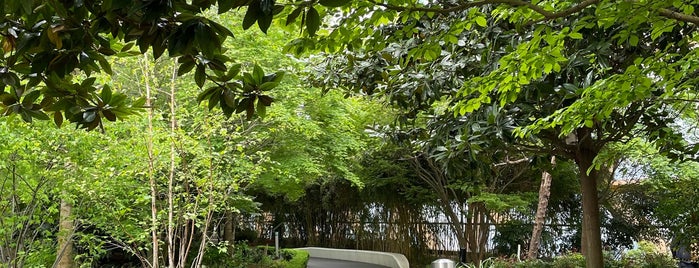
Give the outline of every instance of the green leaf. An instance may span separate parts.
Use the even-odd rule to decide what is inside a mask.
[[[235,78],[239,73],[242,67],[242,65],[240,64],[235,64],[229,68],[227,73],[226,76],[227,80]]]
[[[347,0],[320,0],[318,3],[321,5],[328,7],[340,7],[345,5],[349,3],[349,1]]]
[[[37,110],[33,110],[29,109],[31,110],[24,110],[32,117],[41,120],[48,120],[49,118],[49,116],[45,113],[43,111]]]
[[[215,32],[222,36],[227,36],[234,37],[234,35],[232,31],[226,27],[220,24],[213,21],[209,21],[209,24]]]
[[[307,11],[306,16],[306,20],[305,22],[306,26],[309,36],[315,36],[316,32],[319,30],[320,26],[320,16],[318,12],[315,8],[312,7]]]
[[[55,125],[60,128],[62,126],[63,120],[63,116],[61,112],[59,111],[56,112],[55,111],[53,117]]]
[[[584,125],[589,128],[593,127],[593,120],[589,119],[587,119],[584,121]]]
[[[553,67],[553,64],[549,63],[545,63],[544,66],[544,73],[548,74],[549,73],[550,73]]]
[[[181,57],[177,61],[181,63],[178,69],[178,76],[180,76],[191,71],[194,68],[195,64],[194,60],[191,59],[191,57]]]
[[[116,121],[117,117],[116,116],[112,111],[108,110],[104,110],[103,109],[102,114],[107,120],[112,122]]]
[[[202,88],[205,82],[206,76],[205,67],[206,66],[202,64],[198,64],[196,69],[194,78],[196,83],[199,88]]]
[[[639,37],[636,35],[631,35],[629,38],[629,43],[630,45],[635,47],[636,46],[637,46],[639,41]]]
[[[242,25],[243,29],[246,30],[250,28],[258,19],[258,13],[261,13],[259,9],[260,2],[258,1],[253,1],[248,5],[248,9],[244,17]]]
[[[232,9],[233,7],[233,1],[231,0],[218,0],[218,14],[222,14]]]
[[[249,101],[246,111],[246,118],[247,120],[251,120],[253,117],[255,113],[255,102],[254,97]]]
[[[219,103],[220,99],[220,94],[219,96],[215,95],[212,95],[208,100],[208,109],[211,110]]]
[[[573,32],[569,34],[569,37],[573,39],[582,39],[583,37],[583,35],[581,33],[577,32]]]
[[[33,104],[40,95],[41,97],[41,93],[39,90],[35,90],[31,92],[24,96],[22,103],[23,106],[27,107]]]
[[[101,94],[100,96],[103,102],[108,104],[109,103],[111,102],[112,96],[112,91],[110,86],[108,85],[104,85],[103,90],[102,88]]]
[[[237,104],[237,102],[233,93],[231,90],[225,90],[223,93],[223,98],[224,102],[228,107],[235,108]]]
[[[301,6],[300,6],[295,9],[287,16],[285,25],[289,26],[288,25],[294,22],[301,13],[303,11],[303,7]]]
[[[97,59],[100,66],[104,72],[110,75],[114,74],[110,64],[109,63],[106,59],[106,58],[100,55],[99,55],[95,58]]]
[[[266,106],[270,106],[272,104],[273,100],[273,98],[269,96],[265,95],[262,95],[258,96],[258,103],[261,103],[265,105]]]
[[[273,9],[272,14],[275,15],[279,14],[284,11],[285,7],[282,5],[275,5]]]
[[[482,27],[487,27],[487,22],[486,18],[482,16],[477,16],[475,20],[477,24],[478,25]]]
[[[273,15],[271,14],[265,14],[258,18],[258,26],[262,32],[266,34],[268,29],[270,26],[273,19]]]
[[[209,88],[208,88],[202,92],[197,96],[197,102],[199,102],[199,103],[206,99],[209,99],[211,95],[218,91],[218,87],[211,87]]]
[[[129,51],[132,47],[133,49],[134,43],[132,42],[130,42],[126,44],[121,48],[120,52],[125,52]]]
[[[280,84],[276,82],[266,82],[259,86],[260,90],[265,91],[270,90],[278,86]]]
[[[146,100],[145,97],[140,97],[133,102],[131,106],[134,107],[138,108],[142,108],[145,104]]]
[[[262,102],[258,100],[257,105],[257,114],[261,117],[265,117],[266,113],[266,108],[267,106],[262,103]]]
[[[261,85],[263,82],[264,72],[260,66],[256,64],[255,64],[252,75],[255,83],[255,85]]]

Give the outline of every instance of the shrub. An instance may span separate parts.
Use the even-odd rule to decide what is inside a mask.
[[[489,268],[549,268],[551,264],[540,260],[527,260],[519,261],[515,258],[491,258],[482,262],[481,263],[480,267]]]
[[[579,253],[573,253],[571,254],[565,255],[554,258],[554,260],[551,267],[554,268],[572,268],[585,267],[585,259],[583,255]]]
[[[292,255],[292,259],[288,260],[286,268],[305,268],[307,265],[309,258],[310,257],[308,252],[301,250],[287,249],[284,251],[289,251]]]
[[[669,254],[664,254],[659,251],[655,245],[647,241],[640,241],[638,247],[638,248],[628,251],[622,258],[621,262],[624,267],[631,267],[654,268],[677,267],[676,263]]]
[[[275,248],[268,246],[249,247],[245,242],[236,244],[233,256],[229,256],[226,252],[225,247],[212,247],[208,248],[202,262],[203,266],[216,268],[220,267],[251,268],[305,268],[309,259],[309,255],[306,251],[291,249],[281,249],[280,254],[280,259],[276,259]]]
[[[645,241],[641,241],[638,248],[627,252],[622,257],[619,261],[611,254],[605,251],[604,260],[604,268],[672,268],[677,267],[677,263],[673,260],[669,254],[663,254],[656,246],[649,242]],[[573,253],[557,257],[548,262],[541,260],[529,260],[519,261],[514,258],[504,258],[490,259],[481,263],[481,267],[488,268],[585,268],[585,259],[583,255],[579,253]],[[465,267],[473,267],[468,265]]]

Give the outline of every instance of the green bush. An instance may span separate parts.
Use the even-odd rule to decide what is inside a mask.
[[[571,254],[565,255],[554,258],[551,268],[572,268],[585,267],[585,259],[583,255],[579,253],[573,253]]]
[[[285,251],[292,253],[293,257],[289,260],[288,260],[286,268],[306,268],[308,261],[310,257],[308,252],[301,250],[286,249]]]
[[[675,267],[677,266],[676,261],[672,259],[670,255],[666,254],[663,254],[657,250],[656,246],[650,242],[646,241],[640,241],[638,247],[638,248],[628,251],[621,259],[622,267],[626,268],[627,267],[656,268]]]
[[[641,241],[638,248],[629,251],[624,254],[620,260],[615,259],[613,255],[608,252],[604,253],[604,268],[668,268],[677,267],[677,263],[667,254],[661,253],[652,243],[645,241]],[[505,258],[489,259],[481,263],[480,267],[489,268],[585,268],[585,259],[583,255],[579,253],[573,253],[554,258],[553,260],[547,262],[542,260],[527,260],[519,261],[514,258]]]
[[[551,263],[536,259],[537,260],[527,260],[519,261],[515,258],[511,258],[505,259],[500,258],[498,259],[493,259],[492,263],[488,266],[482,266],[480,267],[493,268],[551,268],[552,264]]]
[[[265,246],[250,247],[245,243],[236,244],[233,256],[229,256],[226,252],[225,247],[212,247],[206,250],[202,264],[208,267],[217,268],[221,267],[248,268],[305,268],[309,259],[309,255],[306,251],[291,249],[280,249],[280,259],[276,259],[275,247]]]

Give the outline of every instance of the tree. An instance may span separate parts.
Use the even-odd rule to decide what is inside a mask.
[[[534,259],[538,256],[539,244],[540,242],[544,224],[546,219],[545,217],[550,195],[551,194],[550,190],[552,177],[550,173],[546,171],[543,171],[541,177],[541,182],[539,190],[539,199],[536,212],[535,220],[528,251],[526,255],[528,259]],[[551,157],[551,164],[555,166],[555,157]]]
[[[340,68],[328,68],[337,74],[322,82],[346,85],[355,78],[358,82],[352,89],[357,92],[382,94],[397,102],[419,103],[426,98],[428,105],[443,96],[452,101],[455,115],[466,115],[484,109],[483,104],[498,102],[513,117],[518,130],[514,145],[526,150],[544,151],[576,162],[581,176],[584,215],[583,248],[588,260],[588,267],[601,267],[602,263],[597,185],[606,170],[596,158],[609,142],[625,142],[636,135],[644,135],[680,158],[695,154],[697,147],[683,141],[676,131],[666,127],[676,115],[673,111],[678,104],[692,102],[696,83],[697,50],[693,44],[698,36],[692,31],[697,20],[690,2],[664,3],[593,1],[578,3],[560,1],[549,3],[501,2],[428,3],[423,6],[396,1],[375,3],[382,8],[359,4],[346,9],[341,23],[315,45],[330,51],[350,50]],[[459,85],[450,89],[458,94],[446,94],[432,87],[431,79],[442,76],[444,62],[451,63],[452,83]],[[367,19],[364,12],[351,12],[351,8],[358,9],[365,8],[373,11]],[[436,79],[439,86],[446,82]]]
[[[184,74],[194,70],[197,87],[203,87],[207,79],[227,94],[207,95],[208,99],[226,109],[226,114],[254,109],[259,97],[263,106],[268,106],[271,101],[261,90],[258,83],[249,88],[250,82],[261,82],[262,78],[245,80],[237,76],[236,66],[228,66],[231,60],[223,55],[222,43],[233,34],[229,29],[205,17],[204,12],[218,4],[218,12],[222,13],[243,6],[250,6],[243,24],[246,29],[257,20],[261,30],[266,32],[273,16],[284,8],[280,5],[274,5],[274,1],[237,1],[233,0],[188,2],[151,0],[145,1],[53,1],[47,2],[31,1],[3,1],[0,5],[0,11],[4,16],[0,26],[4,53],[0,59],[4,67],[1,72],[3,88],[0,94],[3,115],[18,114],[26,121],[52,118],[59,127],[65,119],[87,129],[99,128],[105,120],[112,121],[132,114],[143,105],[143,101],[127,102],[124,95],[115,92],[110,98],[100,92],[109,91],[108,87],[95,83],[94,74],[100,72],[111,74],[112,70],[108,57],[130,54],[143,54],[150,51],[157,60],[166,50],[170,57],[179,57],[179,73]],[[317,29],[319,22],[310,15],[309,29]],[[263,89],[268,89],[275,84],[267,84]]]
[[[673,108],[696,94],[691,90],[696,84],[697,34],[693,29],[698,21],[692,1],[642,1],[622,2],[597,0],[534,2],[489,0],[473,2],[438,2],[414,3],[400,0],[381,2],[372,1],[300,3],[288,10],[269,1],[222,1],[217,1],[219,13],[243,6],[248,6],[242,25],[246,29],[257,23],[261,30],[267,31],[274,17],[285,14],[287,24],[301,19],[304,37],[290,43],[295,50],[316,49],[335,51],[346,49],[382,56],[396,63],[394,70],[372,70],[366,78],[391,82],[412,77],[400,75],[406,67],[424,69],[443,56],[444,47],[459,47],[476,62],[487,61],[488,65],[473,69],[460,68],[458,94],[452,99],[455,113],[465,114],[481,108],[482,104],[497,100],[501,106],[511,106],[525,112],[517,114],[520,137],[530,139],[524,146],[553,149],[557,155],[577,161],[580,170],[585,212],[585,248],[589,267],[601,266],[597,196],[598,166],[594,159],[609,141],[627,140],[633,130],[640,129],[649,134],[649,140],[674,149],[671,153],[681,155],[685,148],[695,152],[699,147],[685,144],[667,126]],[[227,66],[228,59],[221,55],[221,43],[231,32],[201,15],[202,10],[213,7],[213,1],[150,1],[70,1],[66,2],[12,1],[1,3],[5,17],[0,29],[3,35],[2,80],[5,85],[1,95],[5,114],[19,114],[25,120],[52,118],[59,125],[66,119],[88,129],[100,128],[104,118],[112,121],[132,113],[122,94],[111,94],[89,77],[98,70],[111,72],[105,56],[129,51],[136,45],[140,54],[151,50],[157,59],[167,49],[170,56],[179,57],[181,74],[194,70],[194,79],[198,87],[211,84],[200,96],[213,106],[219,105],[225,114],[245,112],[249,115],[271,103],[264,89],[275,86],[275,78],[253,71],[250,77],[238,76],[235,65]],[[389,42],[409,38],[416,42],[392,55]],[[418,30],[433,26],[430,22],[447,18],[440,31],[425,36]],[[338,13],[337,19],[327,20],[328,29],[321,29],[321,16]],[[575,134],[574,144],[561,143],[571,133]],[[492,44],[488,38],[496,36],[501,40]],[[405,96],[422,96],[417,87],[416,93]],[[79,84],[73,80],[87,76]],[[380,27],[401,23],[399,27]]]

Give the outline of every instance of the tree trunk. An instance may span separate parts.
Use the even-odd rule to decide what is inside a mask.
[[[532,231],[532,235],[527,256],[528,259],[533,259],[537,258],[538,253],[538,249],[545,220],[545,216],[549,200],[550,194],[550,189],[552,178],[551,174],[546,171],[542,172],[541,184],[539,191],[539,199],[535,219],[535,223]],[[551,163],[554,167],[556,162],[555,156],[551,156]]]
[[[174,267],[175,263],[175,254],[174,250],[175,246],[174,229],[175,222],[174,221],[174,209],[175,209],[173,201],[174,197],[174,179],[176,171],[176,150],[175,145],[177,125],[176,114],[176,95],[175,89],[177,73],[177,59],[173,59],[173,73],[171,79],[169,104],[170,112],[170,133],[171,137],[170,148],[170,168],[168,180],[168,224],[167,229],[168,261],[169,267]]]
[[[64,199],[61,199],[60,203],[59,222],[59,228],[57,240],[58,240],[57,263],[55,267],[60,268],[70,268],[75,267],[73,259],[73,248],[72,237],[75,230],[72,218],[72,205]]]
[[[591,130],[586,127],[578,131],[579,143],[576,152],[576,162],[579,168],[581,185],[583,218],[582,231],[582,242],[581,249],[586,259],[586,268],[596,268],[603,267],[603,263],[601,237],[598,192],[597,184],[599,177],[598,171],[593,168],[593,162],[599,151],[591,139]]]
[[[151,99],[150,74],[149,61],[146,53],[144,55],[142,69],[144,76],[146,92],[146,107],[148,107],[148,131],[147,140],[148,162],[148,173],[151,196],[151,220],[152,256],[152,261],[150,265],[155,268],[159,266],[158,262],[159,258],[158,225],[157,212],[157,199],[158,193],[156,189],[156,184],[154,174],[155,170],[154,165],[155,158],[153,148],[153,109]]]
[[[233,255],[235,240],[234,218],[234,214],[232,212],[228,211],[226,212],[225,212],[224,235],[224,241],[228,242],[227,248],[227,252],[229,256]]]

